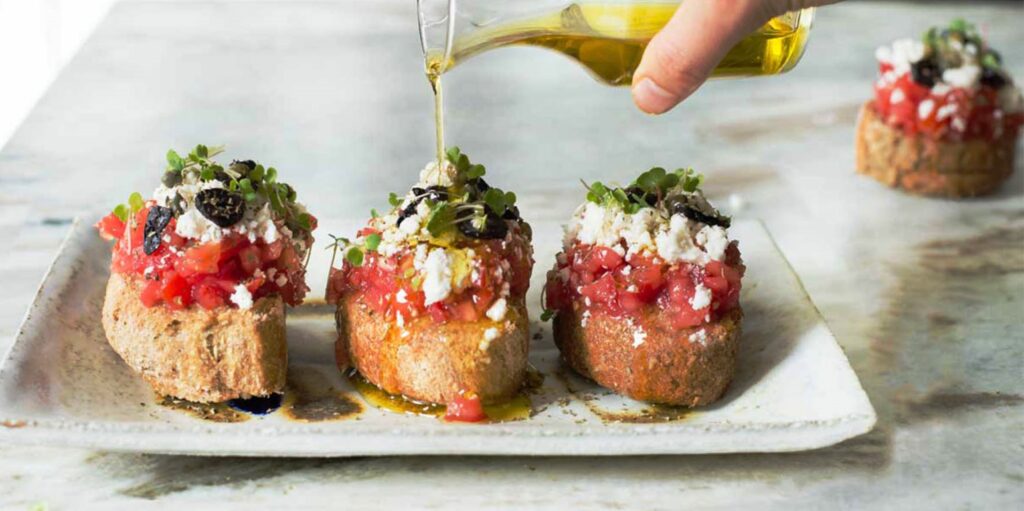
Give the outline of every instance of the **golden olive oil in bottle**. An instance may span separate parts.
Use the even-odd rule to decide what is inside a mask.
[[[455,39],[447,63],[437,55],[433,59],[442,72],[475,55],[496,48],[515,45],[539,46],[557,51],[579,62],[599,80],[613,86],[628,86],[649,41],[672,17],[679,3],[574,3],[559,11],[536,17],[509,21],[469,32]],[[774,18],[734,46],[714,71],[712,76],[719,77],[769,75],[785,72],[794,66],[805,48],[811,17],[810,11]]]

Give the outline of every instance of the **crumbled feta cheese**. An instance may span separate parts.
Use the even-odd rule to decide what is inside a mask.
[[[230,300],[240,309],[245,310],[250,309],[253,305],[253,298],[250,292],[244,284],[237,284],[233,292],[230,296]]]
[[[499,338],[500,332],[496,327],[492,327],[485,330],[483,335],[483,339],[478,346],[481,351],[486,351],[493,340]]]
[[[200,240],[202,242],[221,240],[224,230],[203,216],[195,207],[190,207],[177,218],[175,233],[184,238]]]
[[[935,102],[931,99],[924,99],[918,106],[918,115],[919,119],[923,120],[928,118],[931,114],[935,106]]]
[[[633,334],[633,342],[632,346],[635,348],[638,347],[644,343],[647,337],[647,333],[640,327],[635,327]]]
[[[493,321],[500,321],[505,318],[507,311],[507,301],[505,298],[497,299],[486,312],[486,316]]]
[[[397,303],[407,303],[407,294],[406,289],[402,288],[395,294],[395,298]]]
[[[452,275],[451,258],[443,248],[435,248],[430,251],[423,264],[424,276],[422,287],[425,297],[424,305],[429,305],[443,300],[450,294],[452,285],[451,281]]]
[[[890,95],[890,103],[895,104],[899,103],[905,100],[906,96],[902,89],[894,89]]]
[[[876,49],[875,55],[878,62],[888,63],[892,65],[894,71],[898,74],[902,74],[910,70],[912,64],[917,62],[924,57],[925,47],[921,40],[905,38],[893,42],[892,46],[882,46]]]
[[[589,319],[591,317],[591,313],[590,310],[585,310],[581,317],[581,325],[582,327],[586,327]]]
[[[689,336],[689,341],[692,343],[697,343],[703,346],[706,346],[707,338],[707,332],[702,328]]]
[[[947,69],[943,72],[942,81],[953,87],[970,88],[976,87],[981,74],[981,69],[978,65],[968,64],[957,68]]]
[[[443,186],[448,187],[453,185],[457,176],[457,170],[455,166],[446,160],[439,170],[437,161],[431,161],[421,172],[419,178],[418,187],[425,188],[431,186]]]
[[[694,294],[690,301],[692,308],[696,311],[703,309],[711,304],[712,294],[709,288],[708,288],[702,283],[698,283],[695,289]]]

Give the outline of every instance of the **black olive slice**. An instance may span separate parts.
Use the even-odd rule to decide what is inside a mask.
[[[482,178],[474,178],[467,181],[466,184],[473,189],[482,194],[491,188],[489,184]]]
[[[404,208],[400,211],[396,225],[400,225],[402,221],[416,213],[417,207],[424,199],[428,199],[437,202],[445,201],[449,200],[449,193],[447,188],[436,184],[425,189],[416,187],[412,188],[414,199]]]
[[[144,241],[143,246],[145,254],[149,255],[155,252],[159,248],[161,241],[163,232],[173,215],[171,208],[155,205],[149,209],[144,228]]]
[[[929,88],[933,87],[942,76],[942,70],[936,61],[930,59],[923,59],[912,64],[911,69],[912,78],[916,83]]]
[[[176,193],[174,197],[171,200],[169,206],[172,211],[173,216],[177,217],[184,213],[187,206],[187,203],[183,196],[179,193]]]
[[[485,206],[483,213],[472,210],[467,210],[456,217],[456,223],[461,233],[470,238],[477,239],[500,239],[506,237],[508,230],[508,224],[492,210]]]
[[[230,227],[238,222],[243,218],[245,210],[245,201],[241,195],[221,188],[201,190],[195,197],[195,205],[202,215],[222,228]]]
[[[982,85],[996,89],[1000,89],[1009,83],[1009,81],[1004,74],[999,71],[999,70],[988,67],[983,67],[980,79]]]
[[[731,219],[715,210],[703,196],[696,194],[679,194],[667,198],[666,203],[673,214],[681,214],[692,220],[712,226],[721,226],[727,228],[731,225]]]
[[[517,206],[513,206],[506,209],[502,217],[503,219],[508,220],[512,220],[517,221],[521,220],[520,213]]]

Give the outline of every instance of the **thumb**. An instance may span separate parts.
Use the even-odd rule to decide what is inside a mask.
[[[655,114],[664,113],[692,94],[710,75],[714,68],[734,45],[769,19],[773,13],[768,7],[773,2],[761,0],[689,0],[682,3],[668,23],[650,42],[633,77],[632,94],[636,105],[645,112]]]

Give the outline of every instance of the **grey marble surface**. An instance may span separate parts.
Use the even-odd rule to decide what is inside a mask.
[[[954,203],[903,196],[853,174],[852,138],[857,106],[870,95],[874,46],[962,14],[983,25],[1015,74],[1024,77],[1024,8],[1019,4],[884,3],[853,2],[821,10],[804,60],[792,73],[778,78],[714,82],[670,115],[650,118],[633,109],[627,90],[602,87],[557,55],[530,48],[501,50],[467,62],[448,76],[449,140],[488,166],[493,181],[518,192],[525,217],[564,219],[581,196],[577,178],[622,180],[651,165],[693,165],[707,174],[709,196],[740,217],[764,220],[844,347],[880,416],[875,432],[829,449],[795,454],[616,458],[370,458],[335,460],[227,459],[114,454],[36,447],[0,446],[0,508],[25,509],[42,502],[52,509],[201,506],[231,509],[257,506],[568,508],[786,507],[847,508],[990,508],[1020,506],[1024,499],[1024,178],[1021,167],[999,196]],[[411,1],[356,0],[331,2],[134,2],[117,5],[0,154],[0,235],[10,243],[0,255],[0,350],[5,350],[72,215],[105,208],[136,190],[150,189],[167,147],[227,143],[230,156],[254,156],[280,167],[313,211],[324,217],[362,216],[385,203],[386,192],[402,189],[432,154],[431,95],[423,77]]]

